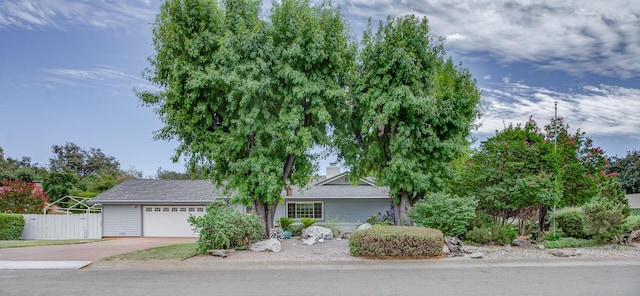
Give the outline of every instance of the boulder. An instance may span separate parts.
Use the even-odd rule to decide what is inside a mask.
[[[364,223],[357,227],[356,231],[368,229],[372,227],[373,226],[369,223]]]
[[[329,240],[333,238],[333,233],[331,229],[320,226],[313,225],[313,226],[308,227],[305,232],[307,237],[312,238],[314,237],[318,239],[325,239]]]
[[[281,250],[281,244],[279,240],[274,238],[274,239],[265,240],[261,241],[255,243],[250,246],[250,250],[254,252],[270,251],[275,252],[280,252]]]
[[[319,239],[316,237],[310,237],[306,239],[302,239],[302,243],[305,245],[313,245],[317,243]]]
[[[550,251],[550,254],[557,257],[566,257],[579,256],[580,254],[581,253],[577,250],[566,250],[557,249]]]
[[[477,252],[472,254],[471,253],[470,258],[475,259],[482,259],[484,256],[484,254],[480,252]]]

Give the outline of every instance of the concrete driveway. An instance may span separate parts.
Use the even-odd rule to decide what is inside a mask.
[[[198,238],[115,238],[102,241],[79,244],[41,246],[0,249],[0,261],[97,261],[109,256],[150,248],[181,243],[195,242]]]

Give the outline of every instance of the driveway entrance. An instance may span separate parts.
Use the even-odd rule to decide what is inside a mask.
[[[195,242],[198,238],[116,238],[97,242],[78,244],[41,246],[0,249],[0,261],[97,261],[109,256],[116,255],[149,248],[182,243]]]

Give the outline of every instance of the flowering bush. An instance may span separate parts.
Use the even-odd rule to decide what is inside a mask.
[[[0,213],[20,213],[24,214],[35,213],[41,213],[48,198],[43,192],[41,187],[36,186],[36,183],[17,180],[11,180],[5,179],[0,182]]]

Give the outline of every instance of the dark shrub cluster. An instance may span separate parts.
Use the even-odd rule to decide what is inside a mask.
[[[352,256],[374,258],[403,258],[420,259],[441,256],[444,242],[442,232],[438,230],[429,228],[405,226],[391,226],[375,225],[370,229],[356,231],[350,237],[350,252]]]
[[[556,212],[556,224],[557,228],[561,229],[564,234],[569,237],[578,238],[586,238],[588,237],[585,232],[585,224],[584,213],[582,208],[576,207],[567,207],[569,208],[564,208]]]
[[[18,240],[21,236],[23,232],[25,224],[25,221],[23,216],[19,214],[0,214],[0,240]]]

